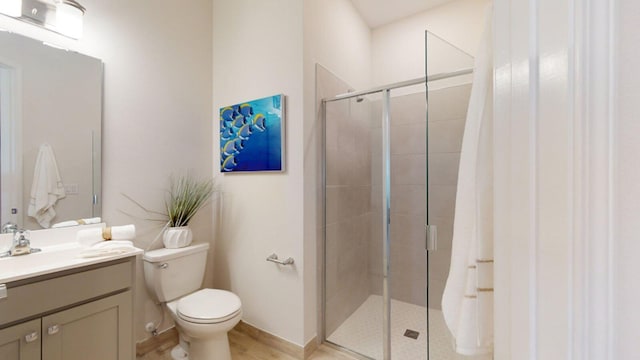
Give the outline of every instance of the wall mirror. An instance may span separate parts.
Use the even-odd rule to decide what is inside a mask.
[[[60,222],[101,216],[101,146],[103,65],[99,59],[45,45],[39,41],[8,32],[0,32],[0,224],[11,222],[25,229],[43,229]],[[53,204],[55,215],[48,223],[27,214],[35,194],[41,206],[42,193],[48,185],[64,189],[64,195]],[[51,158],[44,154],[52,154],[57,166],[58,174],[51,168]]]

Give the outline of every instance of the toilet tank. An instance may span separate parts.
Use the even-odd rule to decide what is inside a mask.
[[[145,284],[150,293],[155,296],[158,301],[163,302],[167,302],[171,301],[200,289],[203,281],[209,245],[208,243],[203,243],[176,249],[170,249],[164,248],[147,252],[143,255]]]

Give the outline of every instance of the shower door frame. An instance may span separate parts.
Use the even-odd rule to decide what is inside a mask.
[[[383,248],[383,360],[391,360],[391,335],[390,331],[391,325],[390,307],[391,302],[389,278],[390,274],[390,234],[389,230],[390,220],[391,177],[390,166],[390,124],[391,120],[390,107],[391,90],[423,84],[427,85],[431,81],[441,80],[473,73],[473,68],[468,68],[450,72],[437,74],[360,91],[341,94],[331,98],[322,99],[321,107],[322,121],[322,171],[323,231],[322,235],[323,247],[322,300],[321,309],[322,313],[321,320],[321,329],[320,336],[323,343],[327,343],[326,324],[326,257],[327,251],[326,246],[327,242],[326,235],[326,183],[326,107],[327,103],[378,93],[382,93],[382,167],[383,171],[382,198]],[[425,238],[429,229],[429,220],[427,215],[425,223]],[[337,344],[329,343],[335,346],[361,356],[349,349]],[[425,305],[428,309],[428,296]],[[425,251],[428,245],[425,240]]]

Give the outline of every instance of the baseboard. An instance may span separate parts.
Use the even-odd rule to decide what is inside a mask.
[[[314,336],[305,346],[303,351],[304,353],[304,360],[308,359],[311,355],[313,353],[317,350],[320,344],[318,342],[317,337]]]
[[[233,329],[248,336],[255,340],[289,355],[297,359],[306,359],[305,354],[307,357],[306,346],[304,348],[279,337],[271,334],[242,321]]]
[[[317,349],[319,345],[315,337],[306,344],[304,348],[272,334],[241,321],[234,328],[234,330],[244,334],[259,342],[276,349],[297,359],[306,359]],[[142,356],[151,352],[162,352],[178,344],[179,340],[177,331],[175,327],[172,327],[158,335],[142,341],[136,344],[136,356]]]
[[[136,356],[142,356],[148,353],[153,351],[162,352],[178,344],[179,340],[177,331],[174,326],[155,336],[151,337],[136,344]]]

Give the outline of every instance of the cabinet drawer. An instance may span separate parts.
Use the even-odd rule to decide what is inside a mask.
[[[103,296],[131,287],[133,279],[133,260],[80,272],[9,288],[7,298],[0,300],[0,328],[22,319],[31,318],[56,310]]]

